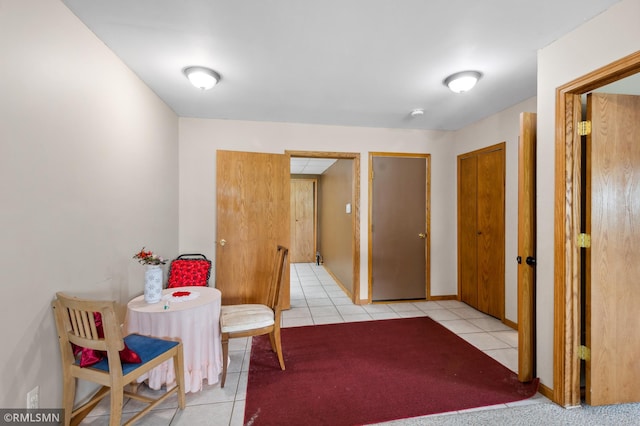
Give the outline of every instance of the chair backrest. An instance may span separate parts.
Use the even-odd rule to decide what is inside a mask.
[[[167,288],[171,288],[189,286],[208,286],[211,270],[211,261],[201,254],[184,254],[179,256],[171,262],[168,275]]]
[[[284,269],[288,255],[288,248],[278,245],[275,256],[274,267],[271,277],[271,281],[269,285],[269,292],[267,302],[266,304],[274,310],[280,309],[281,305],[281,290],[284,279]]]
[[[111,360],[118,360],[117,364],[120,368],[119,353],[125,347],[122,332],[115,311],[115,301],[100,301],[83,299],[71,296],[58,292],[52,304],[54,311],[63,364],[74,364],[75,360],[71,344],[84,348],[107,352],[111,368]],[[100,313],[101,327],[96,324],[96,317],[94,313]]]

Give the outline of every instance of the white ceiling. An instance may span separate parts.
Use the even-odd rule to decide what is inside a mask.
[[[291,165],[291,174],[315,174],[319,175],[323,173],[336,161],[335,159],[315,158],[298,158],[292,157],[290,161]]]
[[[192,117],[374,127],[455,130],[536,95],[536,57],[537,51],[606,9],[619,0],[321,0],[63,0],[66,5],[153,90],[180,116]],[[208,66],[220,73],[223,79],[213,90],[202,92],[192,87],[182,73],[183,68],[194,65]],[[450,74],[467,69],[482,71],[483,77],[473,91],[463,94],[450,93],[441,82]],[[415,108],[425,109],[423,117],[411,118],[409,114]]]

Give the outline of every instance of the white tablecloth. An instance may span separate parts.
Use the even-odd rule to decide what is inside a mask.
[[[204,378],[209,385],[217,383],[222,369],[222,352],[220,338],[219,320],[221,301],[221,291],[210,287],[181,287],[164,290],[161,302],[151,304],[145,303],[143,294],[128,302],[125,329],[127,334],[136,333],[156,337],[180,338],[183,344],[185,376],[185,392],[196,392],[201,390]],[[153,369],[146,375],[140,377],[139,382],[148,379],[149,388],[160,389],[165,383],[170,387],[176,383],[172,359]],[[191,292],[188,296],[171,296],[176,292]]]

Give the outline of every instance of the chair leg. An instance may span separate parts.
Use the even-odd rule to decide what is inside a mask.
[[[272,351],[277,353],[277,348],[275,338],[275,330],[271,332],[270,332],[268,336],[269,336],[270,343]]]
[[[102,386],[91,398],[88,402],[84,404],[80,407],[76,409],[70,417],[71,425],[73,426],[81,424],[82,420],[93,410],[110,391],[110,386]]]
[[[281,370],[285,370],[285,366],[283,357],[280,334],[280,329],[276,327],[273,332],[269,334],[270,340],[272,344],[272,349],[275,345],[275,351],[277,355],[281,369]]]
[[[184,360],[182,348],[176,352],[176,354],[174,357],[174,365],[176,380],[176,384],[178,387],[177,395],[178,393],[178,404],[180,409],[184,409],[186,404],[185,393],[185,379]]]
[[[221,385],[221,388],[223,388],[225,384],[228,364],[228,345],[229,337],[227,333],[222,333],[221,340],[222,351],[223,363],[223,368],[220,381]]]
[[[109,422],[110,426],[120,426],[121,422],[122,413],[124,398],[124,387],[121,385],[111,386],[111,392],[110,396],[111,400],[110,415],[110,420]]]
[[[64,416],[65,426],[69,426],[71,421],[71,415],[73,411],[73,406],[75,397],[76,389],[76,379],[70,375],[63,373],[63,394],[62,407],[64,410]]]

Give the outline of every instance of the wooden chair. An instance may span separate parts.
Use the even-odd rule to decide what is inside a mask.
[[[62,361],[63,383],[63,404],[65,425],[77,424],[91,411],[104,396],[111,392],[110,425],[120,425],[124,396],[150,404],[124,424],[132,424],[174,393],[178,394],[178,405],[182,410],[185,406],[183,352],[182,342],[132,334],[123,338],[120,324],[115,315],[115,301],[99,301],[76,298],[57,292],[57,299],[52,302],[58,335]],[[177,385],[156,399],[136,394],[124,389],[138,377],[173,357]],[[100,384],[102,388],[86,403],[73,411],[76,390],[76,378]],[[97,363],[90,366],[80,367],[80,358],[75,356],[72,344],[83,350],[92,350],[99,354]],[[121,362],[125,350],[140,358],[140,363]]]
[[[280,295],[288,251],[286,247],[278,246],[276,253],[274,267],[270,279],[268,297],[265,304],[249,304],[227,305],[221,307],[220,325],[223,354],[223,368],[221,380],[221,388],[225,384],[228,360],[228,344],[230,338],[234,338],[254,336],[269,334],[272,349],[277,355],[281,369],[285,370],[280,337],[281,305]]]

